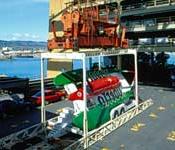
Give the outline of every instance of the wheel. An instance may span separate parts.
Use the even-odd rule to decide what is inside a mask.
[[[119,116],[119,114],[117,110],[114,112],[113,119]]]
[[[120,111],[120,115],[123,115],[121,114],[125,113],[125,109],[123,107]]]

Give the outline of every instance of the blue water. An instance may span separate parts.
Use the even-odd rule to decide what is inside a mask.
[[[40,58],[12,58],[14,59],[0,60],[0,75],[3,74],[12,77],[20,77],[25,78],[36,79],[40,78]],[[174,64],[175,66],[175,53],[172,53],[170,56],[170,57],[167,62],[169,63],[167,64]],[[74,69],[82,68],[82,62],[80,61],[74,61],[73,66]],[[47,68],[47,63],[45,60],[44,64],[45,68],[44,66],[45,77],[46,76]],[[99,60],[95,59],[91,61],[93,62],[93,63],[98,61]],[[89,61],[87,61],[87,69],[89,66]]]
[[[40,78],[40,58],[20,58],[16,57],[16,58],[4,60],[0,60],[0,74],[6,75],[10,77],[19,77],[23,78],[36,79]],[[74,61],[73,64],[73,68],[76,69],[82,68],[82,62],[80,61]],[[44,65],[44,67],[45,77],[47,73],[47,63],[45,60]],[[89,62],[87,62],[87,69],[89,66]],[[95,62],[95,60],[92,60],[92,62]]]
[[[33,79],[40,78],[40,59],[38,58],[17,58],[16,56],[16,58],[4,60],[0,60],[0,74],[2,74],[6,75],[10,77],[17,77],[28,78]],[[47,65],[47,63],[46,61],[44,63],[45,68],[44,70],[46,76]]]

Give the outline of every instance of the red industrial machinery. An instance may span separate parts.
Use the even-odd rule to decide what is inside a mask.
[[[87,96],[92,96],[92,95],[101,93],[105,91],[114,89],[120,86],[120,82],[118,78],[115,76],[109,76],[105,77],[93,80],[94,81],[89,81],[88,84],[90,88],[92,93],[88,93],[90,94]],[[83,88],[78,88],[80,89],[76,89],[78,90],[70,94],[68,99],[72,101],[77,100],[83,100]]]
[[[128,42],[126,38],[125,40],[125,36],[126,28],[122,27],[120,24],[118,17],[118,12],[116,8],[111,10],[107,5],[102,7],[98,5],[99,6],[95,6],[87,7],[71,11],[66,10],[61,17],[61,21],[63,25],[63,33],[64,33],[62,37],[57,37],[56,32],[56,28],[55,21],[51,21],[51,29],[53,33],[54,38],[48,41],[48,50],[60,48],[67,49],[72,49],[77,50],[80,48],[95,48],[100,47],[105,48],[112,47],[119,48],[117,47],[126,48],[128,47]]]

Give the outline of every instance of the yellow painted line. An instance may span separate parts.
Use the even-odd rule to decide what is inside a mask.
[[[159,106],[157,109],[160,111],[164,111],[166,108],[163,106]]]
[[[63,112],[63,109],[57,109],[56,112]]]
[[[154,118],[152,119],[157,119],[158,117],[155,113],[151,112],[149,115],[149,117]]]
[[[167,139],[167,140],[174,141],[175,141],[175,131],[172,131],[168,134]]]
[[[143,123],[137,123],[133,125],[130,129],[132,131],[137,132],[141,130],[141,128],[145,126],[145,124]]]
[[[101,150],[110,150],[110,149],[106,147],[102,147],[104,148],[101,148]]]

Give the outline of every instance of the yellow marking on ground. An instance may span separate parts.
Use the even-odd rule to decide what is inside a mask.
[[[13,124],[15,125],[11,125],[10,127],[15,128],[19,125]]]
[[[158,116],[154,113],[152,111],[149,115],[149,117],[154,118],[152,119],[157,119]]]
[[[59,113],[63,112],[63,109],[58,109],[55,111]]]
[[[159,106],[157,109],[160,111],[164,111],[166,108],[163,106]]]
[[[141,128],[145,126],[145,124],[141,123],[137,123],[133,125],[130,129],[132,131],[133,131],[137,132],[141,130]]]
[[[110,149],[106,147],[102,147],[104,148],[101,148],[101,150],[110,150]]]
[[[175,131],[172,131],[168,134],[167,139],[167,140],[174,141],[175,141]]]

